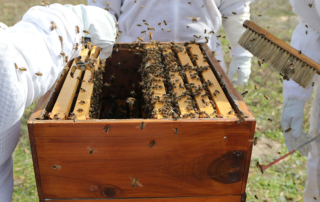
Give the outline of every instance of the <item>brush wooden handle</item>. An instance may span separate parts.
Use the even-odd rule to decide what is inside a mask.
[[[306,63],[316,70],[317,70],[318,75],[320,71],[320,64],[319,64],[307,56],[302,53],[298,53],[300,52],[294,48],[275,36],[259,26],[252,22],[253,21],[246,20],[243,24],[244,27],[252,30],[259,34],[263,35],[264,37],[265,38],[269,40],[281,48],[285,50],[302,61]]]

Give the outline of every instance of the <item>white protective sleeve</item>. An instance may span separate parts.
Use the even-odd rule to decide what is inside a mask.
[[[320,56],[319,58],[320,50],[320,14],[320,1],[308,0],[304,1],[296,0],[290,0],[293,10],[295,14],[299,15],[300,19],[300,23],[295,29],[291,39],[291,46],[301,51],[306,55],[318,63],[320,63]],[[284,98],[292,97],[300,99],[306,101],[310,99],[314,88],[312,85],[307,88],[303,88],[293,81],[291,80],[289,81],[284,81],[283,92]],[[316,74],[313,80],[314,82],[318,75]],[[309,4],[313,4],[310,8]],[[304,25],[308,24],[308,28]]]
[[[24,109],[30,105],[34,99],[44,95],[51,87],[61,72],[66,63],[64,58],[59,54],[63,51],[70,60],[78,56],[81,49],[81,41],[83,26],[88,26],[91,31],[95,27],[103,29],[107,38],[103,38],[106,42],[106,49],[110,53],[115,40],[116,33],[115,22],[112,15],[102,9],[93,7],[86,9],[85,5],[73,6],[63,6],[59,4],[53,4],[48,7],[43,7],[37,6],[30,9],[23,17],[22,21],[0,33],[1,42],[0,65],[0,105],[3,110],[0,114],[0,132],[8,129],[20,119],[23,113]],[[86,23],[87,21],[91,22],[88,17],[91,9],[97,16],[100,11],[104,13],[102,17],[104,22],[108,26],[94,25]],[[51,22],[55,23],[58,28],[51,31]],[[74,49],[76,43],[80,45],[77,51]],[[80,33],[77,33],[76,26],[80,27]],[[15,62],[20,69],[15,69]],[[37,76],[36,73],[41,73],[43,76]],[[94,35],[90,38],[100,37]],[[61,44],[59,36],[63,39]],[[21,71],[23,67],[27,71]]]
[[[320,51],[320,33],[319,33],[310,27],[306,28],[305,24],[300,23],[296,28],[292,36],[291,42],[291,46],[298,50],[300,50],[306,55],[318,63],[320,63],[320,59],[319,55]],[[284,81],[283,90],[283,94],[284,98],[288,98],[291,97],[299,99],[306,101],[310,99],[314,88],[314,84],[312,83],[310,87],[304,88],[300,86],[295,82],[292,80],[288,81]],[[319,75],[316,74],[313,80],[315,82],[315,78]],[[308,31],[308,34],[306,34],[306,31]]]

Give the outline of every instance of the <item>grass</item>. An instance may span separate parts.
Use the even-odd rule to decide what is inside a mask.
[[[282,94],[282,85],[279,74],[270,68],[267,64],[263,64],[261,68],[257,64],[257,59],[252,59],[252,73],[249,82],[244,86],[236,88],[240,93],[249,90],[248,94],[243,98],[257,119],[256,135],[260,140],[263,136],[281,143],[281,147],[280,151],[272,151],[270,155],[260,156],[256,159],[252,159],[247,187],[247,201],[256,201],[255,196],[256,194],[260,201],[303,201],[303,191],[306,179],[306,157],[302,157],[298,152],[292,155],[285,160],[268,169],[262,176],[260,172],[255,166],[256,161],[265,164],[272,161],[275,156],[279,156],[287,152],[280,123],[283,99]],[[35,101],[26,111],[22,119],[21,137],[14,154],[14,178],[15,182],[14,187],[13,202],[31,202],[38,201],[28,136],[26,122],[36,103]],[[268,30],[289,44],[294,28],[298,23],[298,19],[293,13],[288,0],[277,0],[275,4],[267,0],[256,0],[251,6],[251,12],[252,20],[264,28],[270,27]],[[10,1],[0,0],[0,20],[10,26],[19,21],[24,13],[32,6],[40,4],[38,0],[23,1],[15,0]],[[306,132],[308,128],[309,117],[307,113],[310,109],[311,103],[307,102],[305,110],[304,128]],[[221,40],[226,54],[225,62],[230,63],[228,44],[227,40]],[[86,1],[66,0],[60,1],[50,1],[50,3],[56,2],[73,4],[86,3]],[[264,95],[268,96],[269,100],[264,99]],[[258,91],[253,87],[258,85]],[[273,121],[266,121],[270,117]],[[257,17],[260,13],[263,17]],[[221,34],[225,35],[222,29]]]

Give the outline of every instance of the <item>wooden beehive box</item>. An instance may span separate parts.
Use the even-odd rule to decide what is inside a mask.
[[[144,113],[142,109],[145,103],[140,83],[142,79],[139,69],[143,59],[141,51],[150,48],[150,44],[141,44],[141,48],[136,48],[131,44],[119,43],[114,46],[113,56],[104,63],[105,71],[95,77],[101,76],[103,83],[110,83],[102,88],[101,93],[93,92],[99,101],[91,99],[94,83],[90,81],[92,72],[76,70],[72,79],[68,71],[73,64],[69,63],[61,77],[47,94],[42,97],[28,122],[31,147],[37,186],[40,201],[65,202],[71,201],[88,202],[102,202],[114,199],[118,202],[152,201],[165,202],[169,201],[212,202],[222,202],[245,201],[245,191],[248,175],[255,128],[255,119],[209,49],[206,44],[189,44],[192,48],[183,47],[183,50],[170,49],[162,52],[164,65],[172,64],[185,67],[190,65],[184,76],[170,70],[168,79],[157,80],[159,86],[164,81],[166,88],[155,88],[151,96],[162,96],[165,91],[174,91],[177,97],[183,92],[179,84],[196,82],[195,86],[207,81],[207,94],[192,95],[196,108],[186,110],[188,100],[185,95],[176,100],[180,118],[174,117],[171,113],[168,117],[155,110],[151,115]],[[82,50],[82,60],[86,55],[97,56],[98,50],[87,50]],[[136,100],[132,106],[128,105],[125,98],[134,96]],[[191,68],[191,63],[193,67],[210,66],[197,74],[197,68]],[[93,66],[97,70],[102,61],[96,60]],[[143,64],[146,68],[156,61],[149,60]],[[176,61],[168,59],[170,54],[176,55]],[[155,107],[163,107],[164,103],[156,102]],[[192,77],[196,73],[201,79]],[[177,85],[170,89],[167,85]],[[191,86],[190,91],[194,93],[200,89],[193,91]],[[213,111],[210,99],[215,107]],[[70,119],[70,111],[74,113]],[[208,86],[208,80],[213,84]],[[91,101],[91,114],[89,110]]]

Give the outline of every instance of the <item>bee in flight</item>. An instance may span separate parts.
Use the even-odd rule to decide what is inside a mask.
[[[186,17],[192,20],[192,22],[197,23],[197,21],[201,19],[200,17]]]

